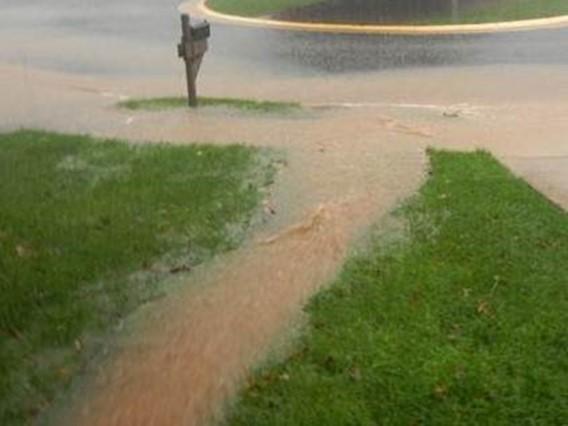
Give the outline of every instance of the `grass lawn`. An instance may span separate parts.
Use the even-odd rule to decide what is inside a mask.
[[[164,293],[164,279],[186,271],[216,253],[233,248],[242,240],[253,213],[272,174],[270,163],[258,150],[242,146],[217,147],[206,145],[179,146],[167,145],[135,145],[86,137],[29,131],[0,135],[0,425],[28,424],[49,405],[57,393],[63,390],[97,348],[96,339],[137,306]]]
[[[295,350],[280,362],[262,368],[248,383],[230,418],[231,425],[517,425],[566,425],[568,414],[568,213],[553,205],[484,152],[460,154],[436,151],[431,153],[432,175],[418,194],[396,213],[403,226],[396,239],[379,237],[366,252],[350,260],[336,282],[313,299],[307,308],[311,321]]]
[[[286,113],[296,111],[301,109],[300,103],[290,102],[262,101],[247,99],[199,97],[198,102],[200,107],[227,107],[249,112],[268,113]],[[187,98],[183,97],[162,97],[160,98],[140,98],[123,101],[118,104],[119,107],[134,110],[158,110],[171,109],[188,108]]]
[[[305,6],[319,2],[322,0],[207,0],[206,4],[212,9],[220,12],[244,16],[262,16],[280,12],[289,8]]]
[[[420,22],[420,24],[476,23],[508,21],[564,15],[568,14],[568,1],[564,0],[500,0],[493,2],[488,2],[468,9],[461,7],[461,15],[457,22],[453,21],[451,15],[435,17],[428,21]],[[260,16],[274,14],[292,8],[306,6],[322,2],[322,0],[208,0],[206,4],[214,10],[230,14],[245,16]],[[367,0],[379,2],[393,2],[402,0]],[[460,0],[464,5],[467,0]]]
[[[493,4],[489,3],[483,6],[473,8],[464,12],[460,19],[461,23],[477,23],[507,21],[541,18],[564,15],[568,15],[568,1],[564,0],[502,0]],[[441,19],[439,23],[445,23]]]

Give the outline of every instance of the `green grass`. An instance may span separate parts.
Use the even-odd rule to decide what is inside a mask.
[[[367,252],[352,259],[332,286],[315,297],[306,308],[311,320],[295,351],[282,362],[266,367],[250,379],[230,419],[231,425],[344,425],[565,425],[568,418],[568,215],[498,164],[487,152],[465,153],[431,152],[432,175],[417,196],[396,213],[405,228],[394,241],[379,237]]]
[[[466,11],[461,18],[461,22],[466,23],[479,23],[488,22],[511,21],[527,19],[542,18],[568,14],[568,2],[564,0],[504,0],[493,4],[489,4]]]
[[[305,6],[319,2],[322,0],[208,0],[206,4],[214,10],[225,13],[246,16],[262,16],[280,12],[289,8]]]
[[[200,97],[198,101],[200,107],[225,107],[232,108],[244,111],[262,113],[286,113],[296,111],[301,109],[300,103],[290,102],[262,101],[246,99]],[[183,97],[163,97],[159,98],[152,98],[132,99],[120,102],[118,107],[134,110],[156,110],[188,108],[187,99]]]
[[[50,405],[57,393],[63,390],[97,348],[88,343],[109,330],[137,306],[165,293],[164,280],[191,268],[216,253],[233,248],[241,242],[254,210],[262,195],[262,188],[271,178],[271,166],[265,155],[252,148],[241,146],[218,147],[207,145],[178,146],[168,145],[135,145],[86,137],[29,131],[0,135],[0,425],[27,424]]]
[[[441,16],[419,22],[420,25],[429,24],[472,23],[495,22],[547,17],[568,14],[568,2],[564,0],[502,0],[491,4],[491,2],[467,9],[462,7],[462,13],[457,22],[453,21],[451,16]],[[207,4],[213,9],[224,13],[247,16],[260,16],[278,13],[290,8],[306,6],[320,2],[322,0],[208,0]],[[381,0],[385,1],[401,1],[399,0]],[[468,2],[465,0],[460,0],[464,4]]]

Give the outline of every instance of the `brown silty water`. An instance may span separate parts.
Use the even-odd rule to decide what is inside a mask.
[[[280,335],[286,337],[301,318],[301,307],[311,294],[334,278],[350,249],[370,225],[416,191],[423,179],[426,163],[425,146],[461,149],[488,148],[561,205],[568,206],[568,147],[564,139],[568,131],[568,70],[564,67],[507,67],[422,70],[418,80],[415,72],[405,71],[348,75],[349,85],[344,84],[346,75],[323,79],[306,77],[281,79],[260,75],[253,85],[244,85],[239,73],[213,72],[202,80],[202,92],[213,95],[299,100],[311,107],[305,116],[256,116],[215,109],[145,113],[120,112],[113,105],[123,95],[162,95],[175,92],[184,82],[144,79],[138,81],[81,77],[0,65],[0,125],[3,129],[24,126],[119,137],[135,141],[210,142],[222,144],[238,141],[285,150],[288,164],[281,172],[268,202],[277,213],[255,232],[244,247],[198,269],[181,290],[141,311],[119,338],[110,356],[93,373],[57,422],[78,425],[194,425],[223,414],[219,409],[231,398],[251,368],[261,362]]]
[[[303,22],[320,22],[358,24],[385,24],[389,25],[402,24],[422,24],[434,21],[459,21],[461,16],[479,9],[479,7],[497,5],[505,0],[449,0],[445,1],[435,0],[324,0],[305,6],[291,8],[275,14],[275,19]]]

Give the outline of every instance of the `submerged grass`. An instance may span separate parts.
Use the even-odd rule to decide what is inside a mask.
[[[135,145],[86,137],[29,131],[0,135],[0,425],[30,424],[34,417],[48,407],[56,394],[67,386],[89,355],[88,337],[109,329],[134,308],[164,292],[163,278],[187,270],[215,253],[233,248],[241,241],[261,194],[261,189],[271,178],[271,169],[255,149],[242,146],[215,147],[211,146]]]
[[[301,106],[299,103],[291,102],[263,101],[248,99],[200,97],[198,100],[199,106],[206,107],[227,107],[245,111],[263,113],[285,113],[300,110]],[[132,99],[120,102],[118,107],[134,110],[160,110],[169,109],[188,108],[187,99],[183,97],[162,97],[160,98],[152,98]]]
[[[568,14],[568,2],[564,0],[509,0],[487,1],[469,8],[465,0],[458,0],[459,13],[455,21],[449,8],[447,16],[434,16],[430,19],[420,20],[417,25],[435,24],[478,23],[508,21],[556,16]],[[307,6],[322,2],[322,0],[208,0],[207,4],[213,9],[224,13],[248,16],[258,16],[274,14],[297,7]],[[387,3],[401,0],[373,0],[378,3],[385,3],[380,7],[388,7]],[[356,2],[353,7],[358,7]]]
[[[280,364],[263,369],[249,381],[229,421],[234,425],[565,425],[568,418],[568,215],[497,163],[487,152],[465,153],[431,152],[432,174],[418,196],[397,213],[408,227],[397,245],[386,247],[380,239],[366,253],[350,260],[335,285],[316,296],[309,305],[310,324],[296,351]]]

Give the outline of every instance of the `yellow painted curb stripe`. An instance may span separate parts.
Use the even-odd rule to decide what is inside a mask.
[[[455,34],[467,34],[501,32],[568,27],[568,15],[546,18],[504,22],[474,24],[444,25],[425,25],[421,26],[399,25],[364,25],[317,23],[307,23],[275,20],[264,18],[256,18],[225,14],[211,9],[206,5],[206,0],[200,0],[195,7],[189,2],[182,4],[179,9],[182,13],[196,11],[208,18],[219,22],[274,29],[314,32],[355,34],[393,34],[416,35]]]

